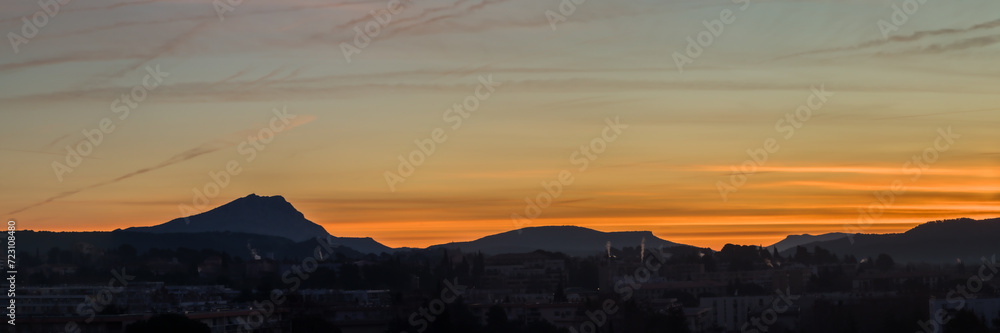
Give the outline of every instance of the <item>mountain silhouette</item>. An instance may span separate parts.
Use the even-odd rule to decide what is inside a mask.
[[[294,242],[301,242],[321,236],[331,236],[323,227],[309,220],[282,196],[261,196],[251,194],[208,211],[188,217],[183,217],[155,226],[129,228],[124,230],[130,232],[165,233],[192,233],[221,232],[242,233],[283,237]],[[392,252],[392,249],[368,238],[334,237],[336,243],[364,253]]]
[[[858,258],[875,257],[880,253],[890,254],[897,262],[929,262],[933,263],[954,262],[959,259],[965,262],[979,262],[982,257],[988,258],[1000,253],[1000,218],[977,220],[966,218],[936,221],[921,224],[903,233],[877,234],[855,234],[839,239],[814,242],[801,245],[808,249],[819,246],[841,256],[849,254]],[[794,253],[794,247],[784,252],[789,254]]]
[[[981,220],[964,218],[921,224],[906,232],[890,234],[856,234],[832,233],[817,235],[789,235],[783,240],[770,246],[790,255],[799,245],[809,249],[819,246],[841,256],[850,254],[858,258],[873,257],[883,253],[888,254],[900,262],[932,262],[977,261],[984,256],[989,257],[1000,252],[1000,218]],[[408,248],[392,249],[369,238],[332,237],[322,226],[310,221],[281,196],[260,196],[252,194],[206,212],[154,226],[127,228],[122,235],[133,233],[152,233],[174,238],[195,233],[200,240],[213,233],[217,237],[236,235],[231,244],[233,248],[246,242],[246,235],[264,235],[290,240],[289,244],[314,243],[316,236],[331,237],[334,243],[366,254],[392,253],[396,251],[421,250]],[[646,248],[672,248],[683,250],[699,248],[660,239],[649,231],[605,232],[574,226],[544,226],[525,228],[496,234],[465,242],[456,242],[430,246],[425,250],[460,249],[464,252],[483,252],[487,254],[526,253],[541,250],[579,256],[601,255],[609,241],[614,248],[639,247],[644,239]],[[292,245],[261,239],[254,242],[266,244],[280,252]],[[99,233],[64,236],[94,238],[94,242],[107,237]],[[56,237],[39,234],[44,239]]]
[[[450,249],[459,248],[464,252],[482,252],[488,254],[515,253],[524,253],[540,250],[563,253],[575,256],[586,256],[605,253],[607,242],[611,241],[611,246],[616,248],[629,247],[639,247],[644,238],[646,248],[674,247],[687,245],[675,243],[658,238],[649,231],[605,232],[574,226],[544,226],[525,228],[484,237],[473,241],[465,242],[456,242],[432,246],[427,249]]]
[[[795,248],[795,247],[816,242],[835,240],[848,237],[849,234],[837,232],[838,233],[829,233],[817,235],[804,234],[800,235],[787,235],[785,239],[769,246],[766,248],[777,248],[778,251],[783,251]]]

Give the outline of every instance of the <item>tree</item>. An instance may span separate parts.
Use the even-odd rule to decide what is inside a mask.
[[[59,248],[57,247],[52,247],[47,253],[47,263],[50,264],[55,264],[59,263],[60,254],[61,252]]]
[[[955,312],[951,320],[948,321],[944,326],[943,333],[988,333],[989,331],[985,324],[974,312],[966,310],[960,310],[962,311]]]
[[[497,332],[497,333],[510,331],[508,328],[509,324],[508,321],[508,317],[505,310],[498,305],[494,305],[489,308],[487,315],[487,330],[490,332]]]
[[[812,262],[812,256],[806,248],[802,246],[797,246],[793,259],[795,261],[804,264],[808,264]]]
[[[362,289],[365,281],[362,279],[361,270],[358,266],[353,263],[348,263],[340,266],[340,270],[337,274],[344,289]]]
[[[519,330],[518,332],[533,333],[566,333],[569,331],[563,327],[562,329],[558,328],[549,322],[545,320],[534,320],[529,322],[524,326],[523,330]]]
[[[857,259],[854,255],[848,254],[844,256],[843,263],[848,264],[856,264],[858,263]]]
[[[478,287],[481,287],[481,279],[484,274],[485,270],[485,261],[484,256],[482,252],[477,252],[473,260],[472,269],[472,276],[473,284]]]
[[[124,244],[120,246],[119,245],[118,252],[124,259],[131,259],[137,256],[137,251],[135,247],[129,244]]]
[[[126,333],[173,333],[177,332],[204,333],[211,333],[210,328],[205,324],[188,318],[180,314],[168,313],[154,316],[147,320],[143,320],[126,326]]]
[[[813,260],[815,264],[837,263],[839,261],[836,255],[825,249],[816,245],[814,248]]]
[[[688,324],[682,307],[676,306],[667,310],[666,318],[664,324],[665,332],[676,333],[688,333],[690,332]]]
[[[866,257],[868,258],[863,258],[859,263],[858,268],[859,272],[862,272],[871,269],[875,268],[875,264],[873,259],[870,257]]]
[[[439,264],[435,269],[435,274],[438,280],[442,279],[446,279],[455,276],[450,257],[447,250],[443,250],[443,254],[441,260]]]
[[[556,289],[554,292],[553,298],[553,302],[558,303],[563,303],[568,302],[568,300],[564,290],[563,282],[559,282],[556,287]]]
[[[893,268],[895,264],[891,256],[884,254],[879,254],[876,260],[875,265],[877,269],[884,270],[889,270]]]
[[[322,317],[317,315],[312,315],[308,316],[304,316],[292,318],[290,321],[291,332],[313,332],[336,333],[342,333],[341,329],[335,325],[329,322]]]

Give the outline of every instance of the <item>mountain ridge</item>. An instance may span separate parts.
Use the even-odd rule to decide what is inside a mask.
[[[850,234],[839,232],[832,233],[827,233],[816,235],[807,234],[795,235],[787,235],[785,239],[771,245],[767,246],[767,248],[776,248],[780,252],[799,246],[816,242],[834,240],[848,237]]]
[[[874,234],[854,234],[847,237],[831,240],[813,242],[800,245],[808,249],[818,246],[838,255],[853,255],[858,258],[873,257],[882,253],[888,254],[900,262],[953,262],[957,260],[976,262],[982,257],[1000,254],[1000,218],[994,218],[978,220],[967,218],[959,218],[926,222],[900,233]],[[793,254],[794,247],[782,252],[786,254]]]
[[[309,220],[282,196],[261,196],[251,194],[202,213],[175,219],[159,225],[127,228],[125,232],[140,232],[158,234],[209,233],[241,233],[279,237],[298,243],[320,236],[329,236],[336,244],[367,254],[393,253],[397,251],[451,249],[492,254],[509,253],[524,253],[540,250],[563,253],[575,256],[588,256],[604,252],[608,242],[614,247],[638,247],[645,242],[645,247],[696,247],[661,239],[650,231],[627,231],[607,232],[571,225],[530,227],[489,235],[472,240],[432,245],[422,249],[406,248],[393,249],[380,243],[371,237],[333,237],[321,226]],[[922,223],[904,232],[880,235],[839,233],[790,235],[769,247],[787,253],[800,246],[808,248],[820,246],[838,255],[873,256],[884,252],[902,261],[933,261],[963,259],[1000,252],[1000,222],[1000,218],[978,220],[961,218]]]
[[[159,225],[127,228],[126,232],[174,233],[233,232],[282,237],[298,243],[320,236],[330,236],[336,244],[346,246],[363,253],[372,253],[393,252],[392,248],[379,243],[370,237],[334,237],[324,227],[309,220],[282,196],[262,196],[252,193],[205,212],[186,217],[180,217]]]
[[[453,242],[431,246],[426,249],[453,249],[458,248],[465,252],[483,252],[489,254],[530,252],[536,250],[542,250],[554,252],[560,252],[576,256],[583,256],[606,252],[607,242],[611,242],[612,247],[630,246],[639,247],[644,241],[647,248],[689,246],[661,239],[649,231],[631,231],[605,232],[578,226],[540,226],[538,227],[529,227],[486,236],[472,241],[460,242]]]

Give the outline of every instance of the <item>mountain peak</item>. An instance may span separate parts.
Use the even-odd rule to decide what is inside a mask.
[[[274,198],[284,200],[284,199],[281,195],[269,196],[262,196],[256,194],[256,193],[252,193],[244,197],[236,199],[237,200],[244,199],[263,198],[261,199]]]
[[[262,196],[252,193],[244,197],[238,198],[229,203],[240,202],[280,202],[289,203],[284,197],[280,195],[270,196]]]
[[[187,217],[178,218],[158,226],[129,228],[134,231],[161,233],[210,232],[240,232],[278,236],[287,238],[297,242],[320,236],[330,235],[323,227],[310,221],[282,196],[260,196],[253,193],[208,211]]]

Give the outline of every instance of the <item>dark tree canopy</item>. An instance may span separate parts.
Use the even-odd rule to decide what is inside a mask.
[[[126,333],[173,333],[177,332],[196,333],[210,333],[210,329],[206,324],[190,319],[183,315],[179,314],[168,313],[154,316],[147,320],[140,321],[126,326]]]

